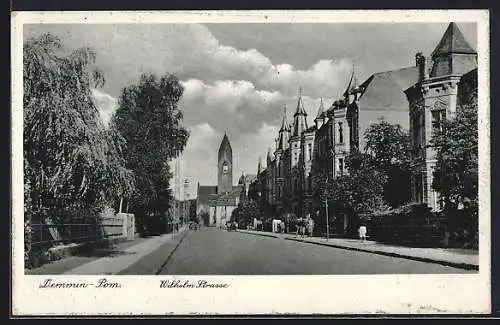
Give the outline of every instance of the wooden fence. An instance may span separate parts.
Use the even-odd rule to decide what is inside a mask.
[[[103,240],[110,240],[122,237],[128,240],[134,239],[135,235],[135,219],[133,214],[122,213],[112,216],[102,216],[98,218],[82,218],[72,219],[71,222],[63,223],[53,223],[50,218],[46,218],[42,223],[41,221],[29,225],[29,230],[25,230],[25,255],[42,251],[46,251],[48,248],[60,245],[77,244],[81,244]]]

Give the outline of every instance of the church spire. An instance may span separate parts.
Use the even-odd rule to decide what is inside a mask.
[[[220,161],[222,154],[226,151],[228,151],[232,156],[232,148],[227,135],[227,132],[225,132],[219,148],[218,156]]]
[[[319,106],[317,115],[315,119],[316,120],[322,118],[322,116],[324,112],[323,98],[321,96],[320,102],[320,106]]]
[[[262,170],[262,157],[260,156],[259,155],[257,171],[257,176],[260,175],[260,174]]]
[[[314,121],[316,124],[316,128],[319,129],[323,125],[324,119],[324,109],[323,100],[321,96],[321,98],[320,105],[318,109],[317,115]]]
[[[282,121],[282,126],[281,124],[280,132],[285,131],[290,131],[290,127],[287,120],[287,108],[285,103],[284,108],[284,113]]]
[[[297,115],[302,115],[307,116],[307,114],[305,111],[302,99],[302,87],[299,87],[299,95],[297,104],[296,111],[294,115],[294,117]]]
[[[357,86],[357,79],[355,70],[355,66],[353,63],[352,72],[349,83],[343,95],[345,96],[343,97],[348,97],[349,95],[353,93]]]
[[[306,118],[307,114],[304,108],[303,102],[302,99],[302,87],[299,88],[299,93],[296,111],[294,115],[294,122],[292,132],[292,136],[300,136],[307,128],[307,122]]]
[[[287,121],[286,106],[285,104],[284,109],[284,114],[282,122],[282,125],[279,131],[276,148],[277,150],[281,150],[283,151],[287,149],[288,147],[289,136],[290,128]]]

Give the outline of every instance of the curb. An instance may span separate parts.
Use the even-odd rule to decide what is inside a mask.
[[[371,253],[379,255],[388,256],[397,258],[401,258],[423,262],[438,264],[462,269],[479,271],[479,266],[474,264],[463,263],[459,263],[433,259],[402,254],[390,252],[381,251],[377,250],[370,250],[352,247],[342,246],[333,244],[329,244],[320,242],[315,242],[298,239],[285,237],[285,240],[307,243],[312,244],[323,246],[332,247],[340,249],[356,251]]]
[[[274,235],[262,233],[257,233],[242,231],[241,230],[237,230],[237,232],[247,234],[260,236],[274,238],[280,238],[276,235]]]
[[[181,235],[180,240],[170,252],[165,260],[155,272],[154,275],[159,275],[170,259],[174,253],[188,234],[188,230],[185,230]]]

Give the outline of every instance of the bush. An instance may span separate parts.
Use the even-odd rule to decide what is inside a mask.
[[[444,233],[444,220],[439,214],[431,213],[429,208],[424,204],[409,204],[397,208],[379,212],[366,217],[366,222],[370,238],[378,241],[402,244],[407,244],[423,246],[443,246]]]

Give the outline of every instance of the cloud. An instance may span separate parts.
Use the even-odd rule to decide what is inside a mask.
[[[252,82],[243,80],[220,80],[208,85],[201,80],[191,79],[183,82],[185,91],[180,103],[185,115],[185,120],[192,124],[197,124],[206,122],[213,126],[218,131],[222,133],[229,130],[238,130],[239,133],[244,133],[254,132],[261,127],[264,121],[272,121],[276,122],[282,111],[283,104],[287,101],[287,98],[277,91],[257,90]]]
[[[328,60],[323,60],[319,61],[307,70],[297,70],[292,66],[288,64],[281,64],[270,68],[263,77],[259,80],[259,84],[267,88],[277,89],[285,93],[297,93],[297,86],[301,86],[304,94],[315,97],[328,96],[339,96],[341,92],[346,86],[346,81],[352,70],[352,65],[351,60],[343,59],[338,61]]]
[[[272,125],[265,122],[260,129],[253,133],[249,134],[239,140],[236,146],[233,146],[234,164],[234,169],[233,173],[237,173],[238,177],[243,172],[246,174],[256,174],[259,158],[260,156],[265,167],[268,148],[274,149],[274,140],[278,133],[279,125]]]
[[[108,125],[114,113],[118,107],[118,100],[112,96],[108,94],[102,92],[96,89],[92,89],[91,92],[102,119],[105,125]]]
[[[141,73],[150,73],[163,74],[167,72],[175,73],[181,80],[197,79],[209,84],[222,80],[241,80],[248,81],[261,91],[278,91],[286,95],[296,94],[299,86],[304,87],[304,92],[311,96],[333,96],[340,93],[351,67],[347,59],[331,59],[325,52],[325,57],[318,60],[306,70],[297,69],[285,62],[274,63],[257,49],[253,48],[242,50],[226,44],[221,44],[207,26],[198,24],[163,24],[55,25],[26,25],[24,38],[48,32],[54,33],[61,38],[66,48],[74,49],[83,46],[90,46],[98,52],[96,65],[102,69],[108,82],[102,90],[117,98],[122,88],[136,82]]]
[[[207,123],[200,123],[189,128],[190,130],[190,138],[182,155],[179,159],[182,178],[188,178],[190,185],[188,192],[191,198],[196,197],[196,191],[198,182],[202,185],[215,185],[217,181],[216,175],[217,157],[217,151],[223,135],[219,133]],[[183,188],[180,189],[182,197],[183,197]],[[173,167],[173,162],[171,166]]]
[[[187,145],[182,155],[179,159],[182,178],[188,178],[190,185],[188,192],[190,197],[194,198],[196,195],[197,185],[198,181],[202,185],[217,185],[217,155],[219,146],[223,137],[223,133],[219,133],[206,122],[190,127],[191,135]],[[278,126],[264,123],[262,127],[255,132],[245,135],[245,137],[233,137],[230,132],[228,135],[233,151],[233,183],[236,184],[242,172],[246,174],[256,174],[259,156],[261,156],[264,164],[266,159],[267,150],[272,144],[278,130]],[[183,188],[180,188],[181,196],[183,198]],[[170,163],[173,169],[174,162]]]
[[[183,124],[192,132],[182,159],[182,177],[190,178],[193,195],[197,182],[216,185],[216,159],[218,146],[226,130],[233,146],[235,183],[242,170],[252,174],[256,172],[258,157],[262,155],[264,163],[268,147],[273,146],[286,103],[290,122],[296,108],[298,88],[302,86],[304,106],[308,114],[308,122],[311,126],[322,96],[326,107],[342,94],[347,84],[352,67],[351,57],[356,60],[356,70],[366,77],[376,72],[412,65],[416,50],[431,51],[441,36],[446,24],[423,28],[424,25],[386,24],[377,25],[353,24],[272,24],[229,25],[169,24],[36,24],[24,26],[24,38],[50,32],[60,37],[66,49],[75,49],[86,45],[94,48],[97,54],[96,66],[103,70],[107,82],[104,88],[92,92],[103,119],[107,123],[117,107],[117,100],[123,87],[137,83],[141,74],[150,72],[161,76],[168,72],[176,74],[186,88],[179,105],[184,113]]]

